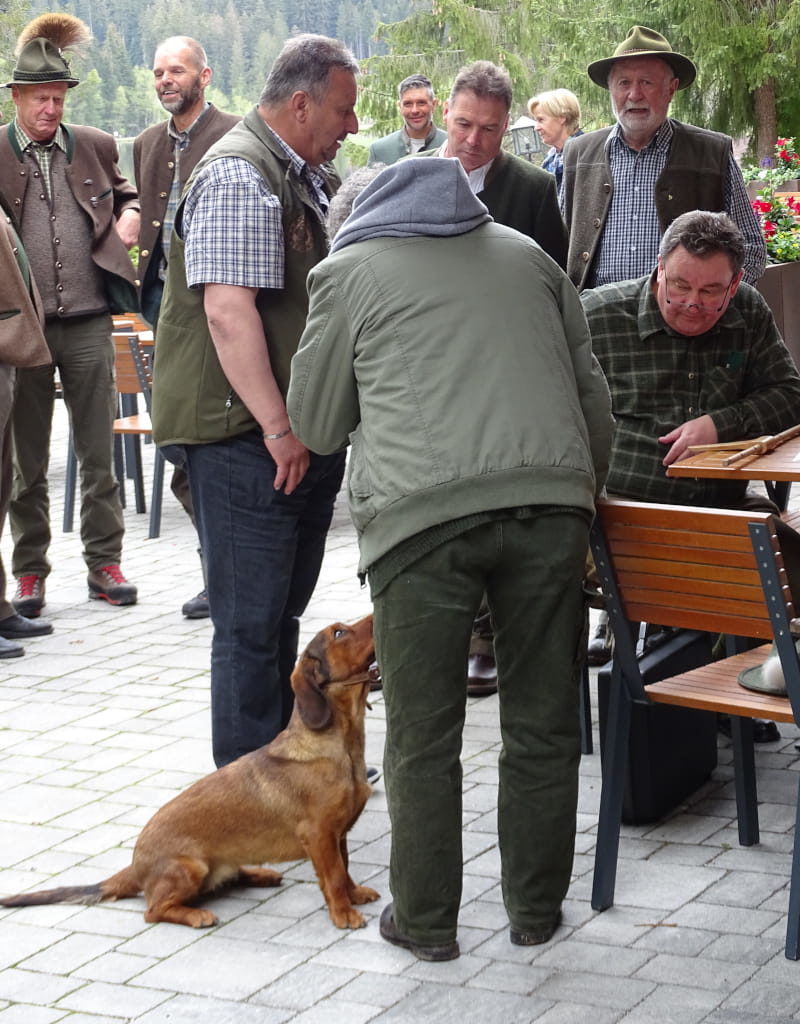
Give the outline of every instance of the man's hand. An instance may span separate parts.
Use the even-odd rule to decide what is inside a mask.
[[[285,494],[289,495],[294,491],[303,478],[310,464],[310,459],[308,450],[296,437],[291,431],[283,437],[275,440],[264,440],[265,445],[276,465],[276,470],[273,488],[279,490],[283,489]]]
[[[116,222],[115,228],[126,249],[129,250],[138,243],[140,224],[140,213],[136,210],[129,208],[122,213]]]
[[[705,415],[685,422],[668,433],[658,438],[659,443],[672,445],[661,463],[666,467],[688,456],[688,447],[692,445],[707,444],[713,444],[718,442],[718,436],[716,427],[710,415]]]

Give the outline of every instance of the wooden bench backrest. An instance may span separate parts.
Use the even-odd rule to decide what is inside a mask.
[[[593,536],[593,548],[598,571],[605,591],[610,592],[609,555],[621,608],[628,621],[772,640],[773,632],[749,530],[749,523],[769,524],[773,518],[769,514],[649,504],[608,499],[598,502],[597,519],[606,547],[595,529]],[[795,615],[774,529],[771,533],[773,549],[777,554],[782,594],[790,620]]]
[[[115,345],[115,365],[116,389],[119,394],[138,394],[142,391],[137,371],[130,348],[128,333],[113,333],[112,337]]]
[[[132,313],[116,314],[112,315],[112,321],[114,325],[114,331],[125,331],[130,330],[138,332],[150,332],[151,328],[139,313]]]

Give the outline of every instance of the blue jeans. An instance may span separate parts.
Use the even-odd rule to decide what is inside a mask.
[[[211,699],[213,755],[218,767],[271,741],[286,726],[294,703],[289,679],[297,657],[299,622],[316,585],[324,551],[325,541],[344,470],[344,453],[327,456],[311,455],[310,467],[298,488],[290,496],[273,488],[275,465],[258,432],[253,431],[220,443],[188,445],[184,449],[200,541],[207,567],[210,615],[214,628],[211,657]]]

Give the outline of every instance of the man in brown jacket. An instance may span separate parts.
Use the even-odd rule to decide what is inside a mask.
[[[4,197],[0,195],[0,535],[5,523],[12,488],[12,443],[10,426],[17,366],[43,365],[50,361],[50,355],[41,329],[42,313],[40,299],[29,270],[28,260]],[[25,651],[19,640],[52,633],[52,625],[44,619],[32,621],[18,614],[6,597],[6,573],[0,557],[0,659],[20,657]]]
[[[20,371],[13,416],[16,474],[10,517],[15,543],[12,567],[18,583],[13,605],[23,616],[38,617],[44,604],[50,534],[47,470],[54,397],[54,370],[57,366],[71,422],[76,455],[81,469],[81,531],[90,597],[121,606],[136,603],[137,588],[125,579],[120,567],[124,522],[112,455],[112,426],[116,405],[111,313],[137,309],[136,278],[127,250],[138,241],[139,208],[136,190],[120,173],[114,137],[90,127],[62,124],[65,94],[78,83],[62,53],[89,40],[89,29],[70,14],[44,14],[29,24],[18,40],[13,78],[7,84],[17,111],[13,123],[0,129],[0,189],[12,206],[43,303],[46,338],[54,364]]]
[[[205,99],[205,91],[212,77],[205,50],[197,40],[186,36],[175,36],[160,42],[155,53],[153,67],[155,89],[161,105],[172,115],[168,120],[144,130],[134,141],[133,154],[135,180],[141,204],[141,227],[139,241],[139,272],[141,309],[147,321],[156,327],[164,284],[172,226],[180,194],[195,166],[206,150],[240,120],[239,116],[220,111]],[[194,525],[194,513],[185,468],[176,465],[170,487]],[[209,617],[207,589],[205,585],[199,593],[184,603],[181,613],[192,619]],[[200,551],[204,577],[206,568]]]

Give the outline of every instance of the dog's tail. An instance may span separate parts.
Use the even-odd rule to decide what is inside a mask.
[[[142,890],[130,866],[102,882],[84,886],[70,886],[19,894],[0,899],[0,907],[20,907],[64,903],[92,905],[108,900],[116,900],[137,895]]]

